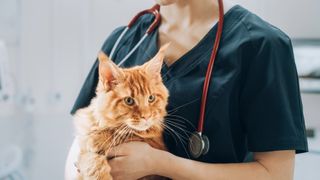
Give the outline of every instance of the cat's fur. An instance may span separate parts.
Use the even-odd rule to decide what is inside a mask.
[[[159,51],[155,57],[143,65],[125,69],[119,68],[102,52],[99,55],[99,80],[96,91],[96,96],[88,107],[78,110],[74,116],[74,120],[76,131],[76,135],[79,140],[80,154],[77,162],[75,163],[79,171],[79,175],[78,179],[91,180],[111,180],[110,171],[110,167],[106,159],[106,154],[110,148],[122,143],[130,141],[134,139],[146,142],[155,148],[164,150],[166,149],[162,138],[164,117],[166,116],[166,108],[168,96],[168,91],[163,84],[160,72],[162,65],[164,56],[164,52],[168,45],[164,45]],[[142,179],[156,179],[160,176],[147,176]],[[132,106],[132,100],[127,98],[131,97],[135,100]]]

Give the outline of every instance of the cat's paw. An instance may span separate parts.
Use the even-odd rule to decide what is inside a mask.
[[[81,176],[82,174],[83,180],[112,180],[112,176],[110,174],[111,167],[109,165],[106,160],[105,156],[99,155],[95,153],[83,153],[85,154],[81,154],[79,158],[79,163],[78,161],[77,165],[78,166]]]

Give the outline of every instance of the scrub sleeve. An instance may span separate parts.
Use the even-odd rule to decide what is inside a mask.
[[[290,39],[284,33],[280,36],[269,33],[264,38],[256,39],[252,38],[252,47],[257,53],[254,59],[248,62],[247,66],[245,79],[241,97],[242,106],[240,111],[243,124],[247,136],[248,150],[252,152],[257,152],[279,150],[294,150],[298,153],[307,151],[307,144],[305,131],[304,118],[302,111],[302,106],[299,88],[298,77],[296,68]]]

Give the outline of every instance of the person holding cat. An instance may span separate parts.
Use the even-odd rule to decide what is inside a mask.
[[[127,180],[144,178],[148,179],[166,177],[172,179],[204,179],[221,180],[225,179],[250,180],[293,180],[295,154],[308,151],[299,85],[290,38],[284,33],[241,6],[232,4],[225,0],[224,28],[219,51],[216,60],[208,96],[204,132],[209,138],[210,148],[208,153],[197,158],[191,157],[187,149],[188,138],[197,125],[200,109],[202,86],[213,46],[219,13],[218,2],[213,0],[155,0],[161,7],[160,13],[162,20],[159,26],[120,68],[115,65],[130,51],[153,21],[153,15],[143,15],[123,38],[112,61],[107,57],[124,27],[117,28],[107,39],[80,92],[71,113],[75,115],[76,125],[78,134],[70,150],[66,165],[66,179],[74,179],[82,173],[86,175],[97,174],[95,179]],[[103,173],[106,178],[97,178]],[[170,46],[164,45],[170,42]]]

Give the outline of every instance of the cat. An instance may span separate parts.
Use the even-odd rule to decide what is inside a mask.
[[[77,162],[75,164],[79,173],[78,180],[112,180],[110,173],[110,167],[106,159],[107,152],[113,147],[125,142],[136,140],[142,141],[157,149],[166,150],[162,135],[164,130],[164,119],[167,114],[166,109],[168,101],[169,93],[162,81],[161,72],[164,57],[164,53],[169,44],[162,46],[156,55],[149,61],[142,65],[129,68],[120,68],[115,64],[101,51],[98,56],[99,64],[99,79],[96,91],[96,97],[92,99],[89,106],[78,110],[74,116],[74,121],[76,132],[76,136],[79,140],[80,152]],[[163,177],[151,175],[140,179],[167,179]]]

